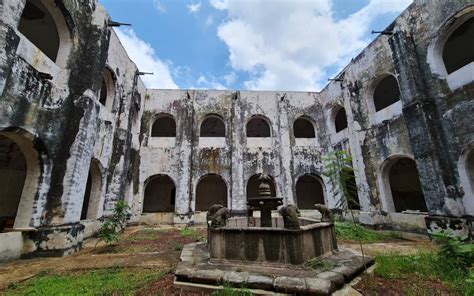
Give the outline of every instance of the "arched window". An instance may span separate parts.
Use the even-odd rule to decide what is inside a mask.
[[[175,204],[175,200],[176,190],[175,185],[173,181],[169,176],[165,175],[156,175],[149,178],[145,186],[145,191],[143,205],[143,213],[164,212],[174,212]]]
[[[247,137],[271,137],[271,131],[269,123],[263,118],[259,116],[255,117],[254,117],[247,123],[246,127],[246,131]]]
[[[336,132],[342,131],[342,130],[346,129],[348,125],[347,120],[346,111],[345,113],[345,108],[341,107],[337,110],[334,120],[335,128]]]
[[[246,193],[247,198],[257,197],[260,195],[258,194],[259,178],[260,174],[256,174],[252,176],[248,180],[247,184]],[[272,176],[270,176],[272,180],[270,183],[271,196],[276,196],[276,193],[274,180]]]
[[[98,163],[96,160],[92,160],[90,165],[83,202],[81,214],[81,220],[88,219],[93,219],[98,218],[98,210],[100,199],[102,184],[102,176],[100,168]]]
[[[207,211],[211,206],[215,204],[219,204],[226,207],[227,205],[227,186],[223,179],[218,175],[210,174],[203,177],[199,182],[196,188],[196,204],[195,211]]]
[[[209,115],[202,123],[200,129],[200,137],[225,137],[226,134],[225,125],[221,117],[216,115]]]
[[[373,97],[375,110],[376,112],[381,110],[395,103],[400,100],[400,92],[398,82],[394,76],[388,75],[379,82],[375,88]]]
[[[298,178],[296,185],[296,189],[297,205],[299,209],[315,209],[314,204],[325,204],[324,195],[324,188],[323,183],[320,177],[315,175],[310,174],[306,174]]]
[[[385,177],[388,181],[392,197],[396,212],[401,212],[407,210],[418,210],[424,212],[428,211],[420,183],[419,175],[417,170],[415,161],[406,157],[401,158],[398,158],[392,161],[385,171]]]
[[[59,7],[51,1],[37,0],[27,0],[19,22],[18,29],[25,37],[46,55],[49,59],[62,67],[66,66],[67,57],[71,44],[69,30]]]
[[[101,87],[100,91],[99,98],[100,103],[106,107],[109,111],[112,111],[113,102],[114,98],[115,90],[115,81],[112,72],[108,69],[107,68],[103,70],[102,76]]]
[[[297,138],[315,138],[315,132],[313,124],[307,119],[300,117],[295,121],[293,125],[294,137]]]
[[[466,168],[469,184],[470,182],[471,188],[471,194],[474,194],[474,149],[469,152],[466,162]]]
[[[444,64],[446,68],[447,73],[449,74],[457,70],[474,61],[474,17],[471,17],[456,29],[449,37],[444,46],[442,54]]]
[[[176,135],[176,124],[174,118],[170,115],[162,115],[157,118],[153,124],[152,128],[151,137],[175,137]]]

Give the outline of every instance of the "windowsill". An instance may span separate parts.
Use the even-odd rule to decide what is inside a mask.
[[[455,90],[471,83],[474,82],[474,62],[470,62],[470,63],[446,76],[448,77],[447,78],[447,83],[451,90]]]
[[[247,140],[247,147],[255,147],[268,148],[272,147],[272,138],[270,137],[248,137]]]
[[[340,142],[344,139],[347,138],[348,130],[348,128],[346,128],[336,133],[331,135],[331,144],[336,144]]]
[[[371,124],[373,125],[380,124],[387,120],[389,120],[402,114],[402,104],[401,100],[398,101],[388,106],[387,107],[376,112],[371,116]]]
[[[175,147],[176,141],[175,137],[149,137],[148,140],[148,146],[151,147],[163,148],[164,147]]]
[[[317,142],[316,138],[295,138],[295,146],[306,146],[304,147],[310,146],[314,147],[317,146]]]
[[[224,137],[200,137],[199,140],[199,147],[202,148],[225,148],[226,146],[226,138]]]

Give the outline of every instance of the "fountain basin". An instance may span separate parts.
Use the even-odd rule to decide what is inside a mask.
[[[265,265],[272,264],[283,264],[300,265],[312,258],[323,256],[337,250],[337,244],[335,234],[334,224],[306,218],[299,218],[300,222],[300,229],[287,229],[283,228],[283,219],[279,217],[277,218],[272,218],[272,227],[260,227],[260,219],[253,217],[240,217],[228,219],[225,227],[215,228],[209,228],[209,243],[211,262],[233,261],[248,262]]]

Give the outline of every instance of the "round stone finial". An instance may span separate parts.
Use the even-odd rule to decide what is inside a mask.
[[[267,174],[261,173],[258,179],[259,181],[258,191],[259,197],[270,197],[271,195],[271,187],[270,183],[271,181],[270,177]]]

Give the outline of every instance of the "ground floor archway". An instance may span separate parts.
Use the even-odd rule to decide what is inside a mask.
[[[299,177],[296,183],[296,195],[297,205],[299,209],[315,209],[315,204],[325,204],[325,200],[324,187],[323,183],[320,177],[316,175],[310,174],[306,174]]]
[[[169,176],[165,175],[156,175],[149,178],[145,183],[145,188],[143,204],[143,213],[170,212],[174,212],[175,208],[176,187],[173,181]]]
[[[394,207],[396,212],[401,212],[407,210],[417,210],[423,212],[427,212],[427,208],[422,189],[415,161],[407,157],[398,157],[400,158],[393,159],[387,166],[384,177],[388,182],[389,187],[393,201]]]
[[[228,192],[227,186],[225,182],[221,176],[214,174],[210,174],[202,177],[198,183],[196,189],[196,202],[195,211],[207,211],[212,205],[217,204],[227,207],[227,190]]]
[[[81,220],[88,219],[94,219],[98,218],[99,209],[100,205],[102,184],[102,174],[98,160],[91,160],[86,187],[81,214]]]
[[[32,218],[34,205],[39,198],[37,193],[41,175],[41,166],[40,157],[38,152],[35,148],[35,139],[33,135],[19,129],[12,129],[8,131],[0,131],[0,232],[7,228],[27,228],[32,226]],[[36,211],[42,211],[39,207]]]

